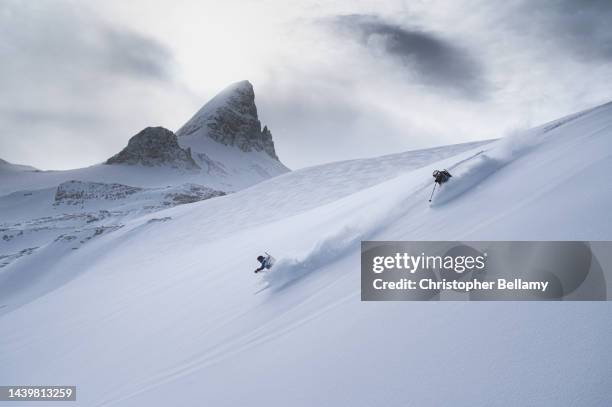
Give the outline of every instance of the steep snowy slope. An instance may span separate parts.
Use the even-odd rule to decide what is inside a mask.
[[[500,141],[414,153],[414,161],[404,160],[404,173],[376,168],[373,161],[341,163],[289,173],[230,195],[156,212],[165,222],[151,221],[151,214],[139,217],[75,251],[54,249],[49,254],[56,262],[32,263],[25,257],[6,267],[0,276],[13,276],[13,290],[0,292],[0,383],[62,383],[78,385],[78,405],[179,405],[252,406],[372,405],[423,406],[608,405],[612,399],[611,310],[609,303],[360,303],[359,240],[496,239],[611,239],[612,218],[612,105],[606,105]],[[434,168],[449,168],[455,175],[453,182],[443,187],[431,206],[428,202]],[[254,275],[255,257],[266,249],[279,260],[272,272],[261,277]],[[38,263],[47,266],[33,278],[19,276],[37,269]],[[381,167],[394,159],[381,158]]]

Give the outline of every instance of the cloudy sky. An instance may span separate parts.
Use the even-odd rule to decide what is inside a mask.
[[[108,158],[122,148],[131,136],[147,125],[161,125],[176,131],[210,97],[232,82],[248,78],[254,85],[261,120],[271,128],[280,159],[291,168],[350,158],[364,157],[472,140],[499,137],[514,130],[530,127],[572,112],[612,100],[612,2],[605,0],[555,0],[494,2],[481,0],[383,1],[279,1],[275,0],[173,1],[136,0],[74,1],[26,1],[0,0],[0,158],[45,169],[64,169],[90,165]]]

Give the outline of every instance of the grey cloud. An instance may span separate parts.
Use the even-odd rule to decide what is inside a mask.
[[[508,24],[531,33],[535,36],[534,40],[541,42],[552,42],[557,46],[583,58],[596,61],[605,61],[612,60],[612,2],[608,0],[545,0],[536,2],[530,1],[522,1],[512,12],[512,18],[506,20]]]
[[[145,37],[129,31],[117,29],[110,29],[106,28],[104,35],[108,54],[108,67],[113,71],[128,75],[161,79],[169,79],[171,71],[170,62],[172,60],[172,55],[164,46],[150,38]]]
[[[482,97],[486,90],[486,83],[481,66],[468,52],[450,41],[422,30],[408,28],[387,22],[378,17],[370,15],[346,15],[336,17],[333,21],[336,27],[347,30],[355,36],[358,41],[365,45],[377,47],[387,55],[415,74],[420,81],[427,85],[443,88],[447,90],[458,91],[461,95],[471,97]]]
[[[62,1],[44,2],[28,2],[5,0],[0,3],[0,85],[2,95],[0,102],[0,156],[22,162],[33,160],[42,168],[56,168],[65,165],[61,158],[69,154],[51,142],[47,153],[30,147],[52,137],[56,140],[63,140],[69,145],[87,148],[87,153],[78,152],[84,161],[88,158],[94,162],[107,155],[130,134],[147,124],[146,118],[152,116],[164,92],[169,99],[176,88],[173,72],[174,63],[172,54],[167,47],[154,39],[101,18],[83,2]]]
[[[79,112],[66,111],[39,110],[24,108],[6,108],[0,110],[0,117],[6,122],[17,126],[23,123],[27,123],[30,125],[47,125],[70,126],[77,126],[87,128],[93,125],[99,125],[102,121],[98,115]]]
[[[441,141],[419,128],[407,118],[398,123],[394,122],[376,100],[360,95],[358,90],[361,86],[359,80],[346,80],[341,72],[317,72],[291,67],[275,66],[270,76],[265,80],[255,83],[256,101],[262,122],[268,125],[272,132],[278,154],[282,161],[294,169],[325,162],[374,156],[407,150],[411,147],[427,146]],[[283,80],[278,78],[291,78],[291,80]]]
[[[71,3],[55,2],[51,4],[6,1],[0,7],[0,58],[3,62],[0,66],[0,80],[5,80],[11,74],[23,74],[23,70],[28,71],[30,80],[47,80],[46,75],[59,75],[76,80],[86,76],[89,80],[94,76],[115,75],[132,77],[138,79],[169,79],[172,60],[171,53],[161,44],[152,39],[122,27],[117,27],[99,19],[85,8],[77,8]]]

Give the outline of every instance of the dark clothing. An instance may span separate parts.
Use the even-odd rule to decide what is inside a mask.
[[[441,185],[442,183],[446,182],[452,177],[450,173],[445,169],[440,171],[436,169],[433,173],[433,176],[435,180],[435,182]]]
[[[261,260],[261,266],[255,270],[255,273],[257,273],[264,270],[266,267],[266,263],[264,259],[262,262]]]
[[[259,256],[257,259],[261,264],[262,265],[253,272],[257,273],[264,270],[265,269],[270,269],[272,265],[271,258],[269,255],[267,257]]]

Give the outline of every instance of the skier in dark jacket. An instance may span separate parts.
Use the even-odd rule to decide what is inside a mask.
[[[257,257],[257,262],[258,260],[261,264],[262,265],[253,272],[257,273],[266,269],[270,269],[272,266],[274,262],[274,258],[270,255],[266,253],[267,255],[268,256],[263,256],[261,255]]]
[[[433,195],[435,190],[436,184],[441,185],[446,182],[452,177],[448,170],[444,169],[445,170],[434,170],[432,175],[433,175],[435,181],[433,190],[432,191],[429,201],[430,202],[432,201]]]
[[[436,183],[440,185],[445,182],[449,180],[452,177],[450,173],[445,169],[443,170],[434,170],[432,174],[434,178]]]

